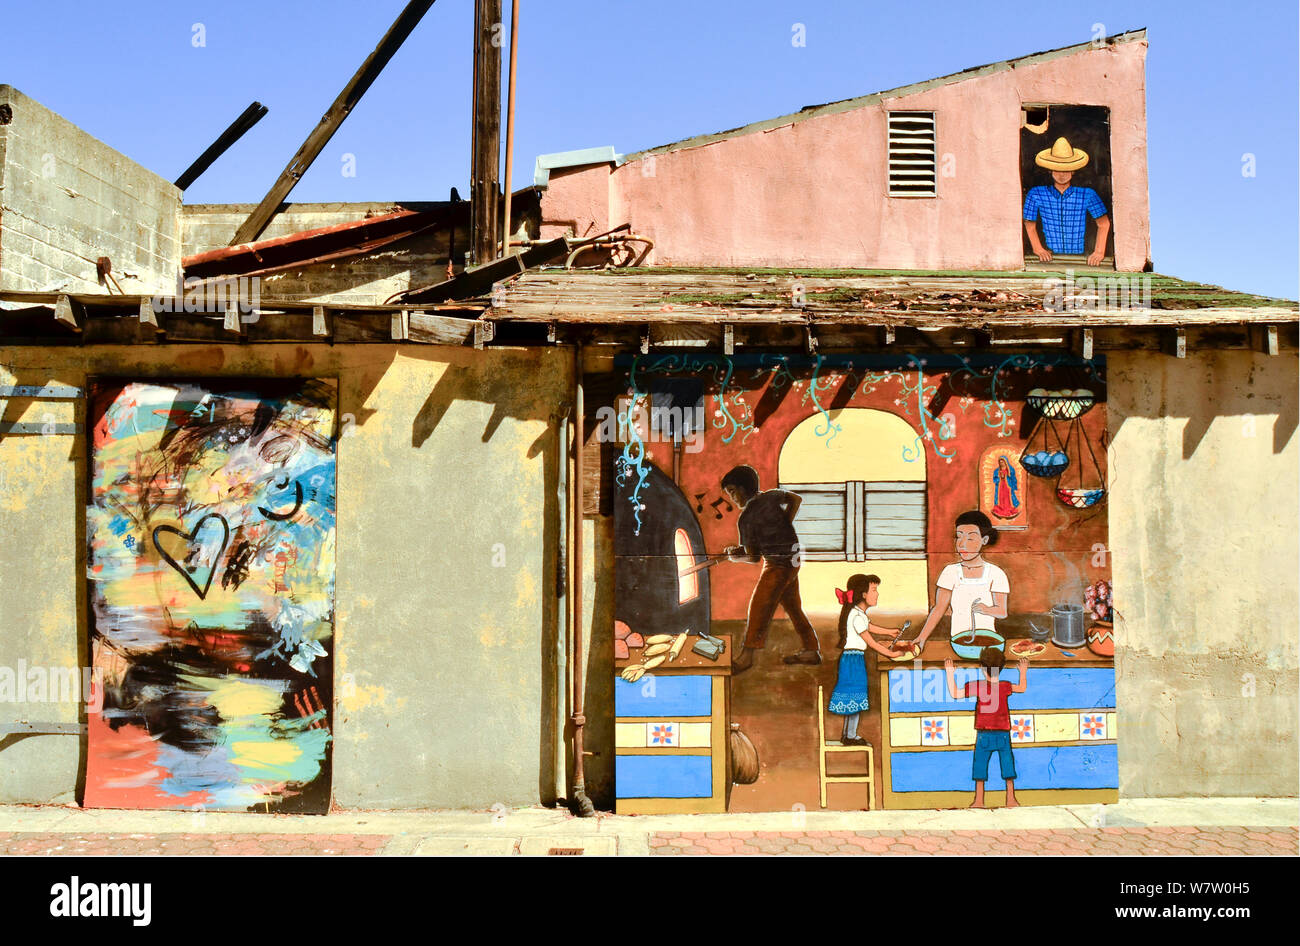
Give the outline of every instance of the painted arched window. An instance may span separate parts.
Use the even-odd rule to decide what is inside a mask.
[[[674,551],[676,556],[679,576],[679,604],[683,604],[697,597],[699,592],[698,583],[698,573],[686,573],[693,565],[695,561],[695,556],[692,550],[689,537],[685,529],[677,529],[674,536]]]
[[[903,418],[889,412],[864,408],[846,408],[831,414],[839,430],[831,440],[826,439],[826,420],[820,415],[810,416],[793,429],[782,446],[779,461],[780,487],[798,493],[804,500],[795,522],[807,561],[923,560],[925,556],[926,498],[926,453],[913,427]]]

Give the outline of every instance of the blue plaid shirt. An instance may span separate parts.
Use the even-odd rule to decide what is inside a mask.
[[[1083,254],[1085,249],[1086,214],[1095,219],[1106,214],[1107,210],[1096,191],[1090,188],[1069,186],[1062,195],[1054,186],[1035,186],[1029,190],[1025,200],[1023,216],[1025,221],[1040,221],[1043,241],[1051,253]]]

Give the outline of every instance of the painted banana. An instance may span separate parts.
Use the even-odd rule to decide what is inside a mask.
[[[645,667],[637,665],[625,668],[622,672],[621,676],[626,682],[633,683],[640,679],[645,674]]]
[[[675,661],[684,647],[688,635],[685,632],[678,634],[671,647],[669,654],[669,661]]]
[[[665,643],[671,643],[674,639],[674,635],[670,634],[657,634],[646,637],[646,645],[653,645]]]
[[[646,672],[657,667],[667,659],[665,653],[646,660],[642,666]]]
[[[673,645],[669,642],[662,642],[653,644],[647,646],[643,655],[645,657],[654,657],[668,652]]]

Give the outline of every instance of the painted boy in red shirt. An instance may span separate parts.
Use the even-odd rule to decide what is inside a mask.
[[[976,737],[972,767],[972,776],[976,786],[972,807],[985,808],[984,792],[991,755],[995,752],[999,755],[1000,773],[1006,784],[1006,808],[1019,806],[1014,791],[1015,768],[1010,741],[1010,719],[1008,702],[1009,694],[1026,692],[1028,660],[1022,658],[1017,665],[1021,675],[1016,685],[1000,679],[1005,659],[1002,650],[988,646],[980,652],[979,659],[983,673],[982,677],[966,683],[963,691],[958,690],[955,679],[953,662],[950,658],[944,661],[949,694],[954,699],[976,697],[975,723]]]

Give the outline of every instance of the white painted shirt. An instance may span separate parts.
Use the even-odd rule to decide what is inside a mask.
[[[870,609],[866,612],[855,606],[849,613],[846,624],[846,641],[844,651],[865,651],[867,646],[864,639],[869,632],[869,617]]]
[[[978,577],[966,577],[962,564],[956,563],[946,566],[938,577],[937,586],[951,591],[951,636],[956,637],[971,630],[971,605],[978,601],[990,606],[994,605],[994,593],[1009,593],[1009,583],[1005,572],[997,566],[985,561],[982,571]],[[974,628],[985,630],[995,630],[994,617],[976,613]]]

